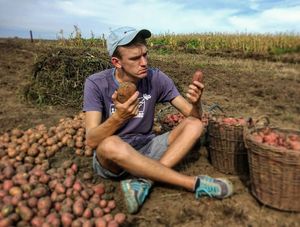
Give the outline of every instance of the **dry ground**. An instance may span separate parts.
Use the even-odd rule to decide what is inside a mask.
[[[279,127],[299,129],[300,121],[300,65],[277,62],[260,61],[248,59],[224,58],[189,54],[159,55],[150,51],[151,65],[158,67],[170,75],[183,92],[195,68],[201,67],[205,75],[205,92],[203,99],[206,104],[219,103],[228,115],[250,117],[269,116],[272,125]],[[192,175],[207,174],[216,177],[228,177],[234,182],[235,192],[232,197],[221,201],[208,198],[195,199],[193,194],[181,189],[159,184],[155,185],[149,197],[139,213],[135,215],[128,215],[127,226],[250,226],[300,226],[300,213],[280,211],[261,204],[251,195],[248,177],[242,179],[237,176],[223,174],[218,171],[208,162],[206,148],[196,145],[188,159],[177,168],[182,172]],[[42,44],[38,43],[32,44],[17,40],[8,40],[2,39],[0,43],[0,134],[15,127],[25,129],[30,128],[40,123],[44,123],[48,126],[56,125],[59,119],[77,114],[79,110],[75,109],[56,106],[49,106],[37,107],[23,101],[20,92],[28,80],[31,74],[31,67]],[[74,159],[80,163],[82,171],[91,170],[90,158],[77,158],[73,153],[61,152],[50,161],[56,166],[61,159]],[[119,209],[125,212],[120,193],[118,182],[104,181],[112,195],[119,203]]]

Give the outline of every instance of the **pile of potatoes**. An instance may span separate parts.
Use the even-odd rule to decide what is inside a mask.
[[[0,135],[0,227],[13,226],[84,226],[118,226],[126,221],[126,217],[124,213],[118,213],[114,215],[112,211],[116,208],[116,202],[105,195],[105,189],[104,184],[100,183],[95,185],[87,182],[82,183],[80,179],[77,175],[78,171],[78,166],[70,160],[65,161],[59,168],[51,168],[48,159],[57,152],[62,152],[63,147],[71,147],[77,155],[84,156],[92,156],[92,149],[85,144],[84,114],[81,113],[72,118],[61,119],[57,125],[49,128],[42,124],[24,131],[19,129],[15,129]],[[92,177],[88,173],[82,175],[84,180]]]
[[[118,213],[114,215],[110,212],[117,206],[115,200],[106,200],[104,195],[105,191],[104,184],[100,183],[94,185],[89,183],[82,183],[77,176],[78,166],[70,160],[64,162],[60,168],[49,168],[48,162],[46,161],[39,165],[34,165],[30,163],[26,163],[15,166],[8,162],[4,162],[0,160],[0,227],[13,226],[35,226],[37,227],[56,226],[118,226],[125,222],[126,216],[122,213]]]
[[[232,126],[244,126],[248,123],[247,122],[244,118],[240,117],[242,118],[226,117],[222,117],[224,118],[220,118],[217,120],[220,124]]]
[[[300,151],[300,135],[299,135],[292,133],[288,133],[290,134],[279,132],[270,128],[266,128],[264,129],[259,131],[253,132],[251,136],[256,142],[265,144],[276,147],[289,149],[297,151]]]
[[[179,124],[185,117],[180,113],[169,113],[171,114],[166,114],[163,119],[162,119],[160,123],[165,126],[171,129]]]
[[[31,128],[25,131],[18,129],[14,129],[1,135],[0,136],[0,159],[11,159],[11,161],[22,162],[36,164],[41,164],[46,159],[53,156],[56,152],[60,151],[62,147],[66,146],[74,149],[75,153],[78,155],[92,156],[93,152],[91,148],[86,145],[85,137],[84,118],[84,113],[80,113],[73,118],[69,118],[61,119],[58,125],[48,128],[42,124],[38,125],[34,128]]]

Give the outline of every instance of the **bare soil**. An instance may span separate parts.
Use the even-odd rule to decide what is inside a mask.
[[[207,104],[218,103],[225,111],[226,115],[258,118],[266,115],[271,120],[271,124],[277,127],[299,129],[300,121],[300,66],[296,64],[264,61],[259,60],[215,57],[196,54],[183,54],[161,55],[150,51],[150,64],[159,68],[171,76],[183,94],[194,70],[199,66],[205,74],[205,93],[202,100]],[[227,177],[233,182],[235,189],[234,195],[228,199],[218,200],[204,197],[196,201],[193,193],[178,188],[156,183],[149,197],[138,214],[132,215],[128,214],[126,226],[240,226],[300,226],[300,213],[277,210],[262,204],[252,196],[248,176],[242,177],[223,174],[214,168],[208,160],[206,148],[197,143],[187,158],[176,168],[181,172],[191,175],[207,174],[214,177]],[[26,102],[22,97],[22,88],[28,83],[33,63],[43,44],[39,42],[32,44],[26,40],[0,39],[0,133],[16,128],[27,129],[41,123],[50,126],[56,125],[59,119],[76,115],[81,110],[59,106],[46,106],[38,107]],[[72,159],[79,163],[81,172],[91,170],[91,158],[77,157],[74,153],[66,151],[59,153],[50,160],[52,165],[57,166],[63,160]],[[118,202],[118,210],[126,213],[117,181],[102,180],[95,176],[94,181],[102,181],[106,184],[107,190]]]

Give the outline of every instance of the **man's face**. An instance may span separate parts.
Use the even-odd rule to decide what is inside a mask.
[[[120,63],[124,72],[129,76],[140,79],[146,77],[147,73],[148,65],[148,61],[147,57],[148,51],[146,46],[144,45],[134,45],[136,46],[123,47],[119,47],[119,50],[121,57],[119,60]]]

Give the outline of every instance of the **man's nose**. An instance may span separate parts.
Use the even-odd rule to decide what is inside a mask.
[[[148,59],[147,61],[147,57],[143,56],[141,58],[140,64],[143,65],[147,65]]]

